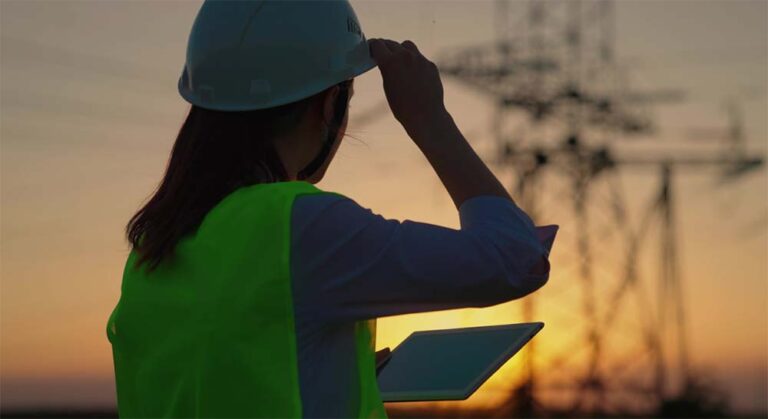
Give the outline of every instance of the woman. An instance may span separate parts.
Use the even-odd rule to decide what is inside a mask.
[[[106,332],[113,348],[120,417],[387,417],[376,384],[374,357],[375,319],[383,316],[466,307],[484,307],[519,298],[541,287],[549,276],[548,249],[537,239],[535,226],[469,146],[444,106],[442,86],[437,68],[410,41],[366,40],[348,2],[251,2],[205,1],[193,25],[179,91],[193,106],[176,140],[165,176],[153,197],[130,221],[126,230],[132,247],[124,271],[120,299],[109,319]],[[375,66],[379,68],[390,110],[435,169],[460,213],[461,230],[383,218],[346,197],[313,186],[322,179],[344,135],[354,77]]]

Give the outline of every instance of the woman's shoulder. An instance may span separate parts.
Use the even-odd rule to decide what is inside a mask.
[[[340,211],[348,210],[358,205],[353,200],[341,194],[327,191],[320,191],[320,193],[302,194],[296,196],[294,203],[294,215],[298,214],[312,214],[325,212],[329,210]]]
[[[323,193],[319,194],[310,194],[297,196],[293,204],[292,219],[292,225],[297,236],[310,231],[324,238],[340,236],[351,234],[364,228],[369,228],[378,223],[387,223],[386,219],[360,204],[353,199],[342,194],[330,193]]]
[[[254,200],[262,202],[268,197],[279,200],[288,199],[292,199],[307,195],[321,195],[342,196],[338,193],[323,190],[312,184],[305,181],[287,181],[283,182],[258,183],[242,186],[232,191],[226,198],[231,199],[239,198],[246,200]]]

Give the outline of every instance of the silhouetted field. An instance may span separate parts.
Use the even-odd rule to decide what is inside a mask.
[[[118,418],[117,411],[110,409],[99,410],[87,409],[23,409],[15,410],[6,410],[0,411],[0,417],[5,418],[92,418]]]

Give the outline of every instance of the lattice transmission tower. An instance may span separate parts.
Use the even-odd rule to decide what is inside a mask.
[[[580,336],[561,354],[539,362],[536,341],[527,346],[524,380],[513,390],[503,411],[530,416],[558,410],[568,413],[649,413],[689,399],[694,385],[690,372],[685,315],[685,302],[678,262],[673,175],[683,168],[725,167],[731,175],[739,175],[762,165],[762,159],[746,153],[739,129],[725,152],[696,156],[659,152],[643,154],[621,152],[620,140],[639,135],[647,137],[655,131],[648,107],[653,102],[681,101],[685,96],[678,91],[661,91],[640,94],[630,90],[626,73],[615,58],[613,4],[609,1],[529,1],[522,13],[518,3],[496,2],[496,39],[489,43],[445,52],[436,60],[441,72],[485,94],[493,101],[495,112],[490,130],[495,144],[492,160],[499,170],[511,172],[514,196],[534,219],[540,218],[544,178],[560,177],[567,189],[556,202],[570,201],[575,236],[576,270],[580,291]],[[637,228],[632,228],[625,199],[616,177],[629,167],[655,170],[661,181]],[[622,267],[615,273],[600,275],[601,265],[595,258],[594,224],[612,230],[621,246]],[[646,285],[638,273],[639,253],[648,241],[649,230],[655,226],[659,231],[659,276]],[[547,379],[553,369],[562,369],[575,346],[588,351],[576,372],[562,380]],[[625,360],[609,347],[619,334],[634,334],[641,348]],[[533,295],[523,300],[522,318],[527,322],[537,320],[537,297]],[[568,403],[549,404],[538,396],[549,391],[570,393]],[[630,331],[618,323],[621,317],[633,317],[639,324]],[[597,219],[590,208],[603,205],[608,215]],[[641,359],[643,371],[621,375]],[[628,313],[625,307],[630,296],[636,305],[636,313]],[[599,188],[607,189],[607,200],[598,204]],[[647,288],[655,288],[658,294],[652,299]]]

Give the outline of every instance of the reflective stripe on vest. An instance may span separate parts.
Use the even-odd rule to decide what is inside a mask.
[[[124,417],[302,417],[290,271],[291,209],[296,195],[327,193],[306,182],[297,181],[246,186],[234,191],[210,210],[196,231],[180,240],[175,249],[175,257],[164,261],[151,273],[134,268],[135,252],[129,254],[123,275],[120,298],[107,323],[107,336],[112,345],[119,416]],[[360,388],[348,392],[360,395],[358,417],[387,417],[376,383],[374,346],[375,320],[356,323],[357,361]]]

